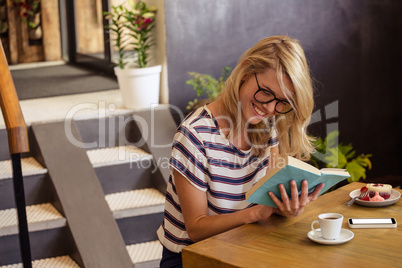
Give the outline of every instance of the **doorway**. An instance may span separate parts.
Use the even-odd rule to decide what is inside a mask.
[[[104,30],[108,21],[104,18],[103,13],[109,10],[109,0],[60,0],[61,10],[61,18],[62,24],[65,28],[61,31],[66,34],[62,35],[64,54],[70,62],[77,65],[104,72],[113,76],[113,67],[111,53],[111,49],[108,32]]]

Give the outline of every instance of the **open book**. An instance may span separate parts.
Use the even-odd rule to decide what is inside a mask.
[[[277,207],[268,194],[269,191],[273,192],[280,200],[281,196],[278,186],[281,182],[284,186],[290,199],[291,197],[290,181],[295,179],[300,195],[301,189],[301,184],[303,180],[307,180],[308,182],[309,193],[313,192],[316,186],[321,183],[325,184],[324,188],[320,191],[320,195],[336,184],[351,176],[345,169],[325,168],[320,170],[307,163],[290,156],[283,157],[285,158],[280,158],[276,166],[268,171],[265,176],[261,178],[258,182],[254,184],[250,190],[246,194],[247,202],[261,204],[273,207]]]

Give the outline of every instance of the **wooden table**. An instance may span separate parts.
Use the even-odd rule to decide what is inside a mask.
[[[353,183],[321,196],[314,202],[308,205],[302,215],[292,218],[286,218],[275,215],[270,217],[267,221],[260,223],[248,224],[199,242],[187,247],[183,251],[183,265],[188,268],[201,267],[284,267],[375,267],[402,267],[402,200],[391,206],[377,208],[360,206],[356,204],[349,206],[344,205],[350,200],[349,193],[353,190],[358,189],[365,185],[364,183]],[[354,231],[354,238],[347,243],[336,245],[324,245],[313,242],[307,236],[312,221],[317,219],[318,214],[328,212],[342,213],[345,217],[342,228]],[[364,218],[395,217],[399,226],[393,229],[350,229],[347,224],[347,218],[353,217]]]

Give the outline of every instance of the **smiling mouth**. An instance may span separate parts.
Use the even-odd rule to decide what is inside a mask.
[[[252,105],[257,114],[261,116],[266,116],[267,114],[268,113],[264,113],[261,109],[259,109],[253,102]]]

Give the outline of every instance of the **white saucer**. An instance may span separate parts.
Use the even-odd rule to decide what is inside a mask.
[[[323,238],[320,231],[317,232],[311,231],[307,233],[308,238],[317,243],[331,245],[333,245],[345,243],[352,239],[354,237],[354,233],[352,231],[345,229],[342,228],[341,231],[340,236],[338,239],[332,240],[328,240]]]

